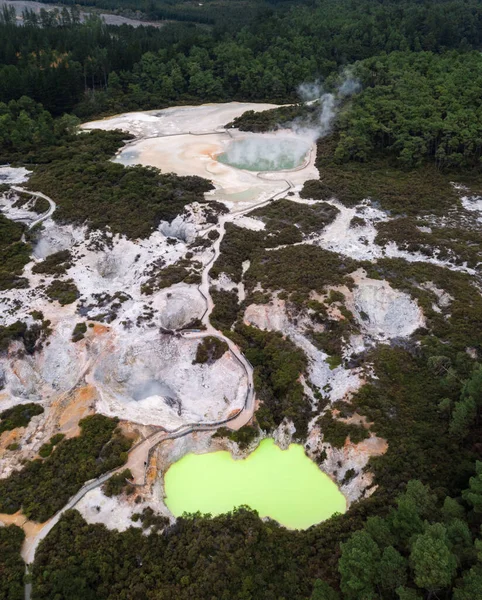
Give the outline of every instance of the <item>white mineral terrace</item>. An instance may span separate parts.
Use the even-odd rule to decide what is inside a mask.
[[[180,175],[197,175],[212,181],[216,188],[205,197],[227,202],[228,206],[244,207],[267,199],[273,195],[287,188],[287,180],[294,186],[301,185],[305,180],[319,177],[314,164],[316,151],[313,139],[309,137],[304,138],[288,130],[279,131],[275,134],[264,134],[270,138],[277,137],[281,140],[291,139],[297,144],[304,142],[309,149],[301,165],[295,169],[265,173],[236,169],[218,161],[216,157],[225,152],[234,140],[260,139],[261,134],[246,133],[224,128],[228,123],[248,110],[260,111],[275,108],[273,104],[227,103],[213,105],[191,106],[139,113],[134,112],[84,124],[83,129],[98,128],[108,130],[120,129],[136,136],[118,154],[115,160],[126,165],[139,164],[158,167],[163,173],[174,172]]]

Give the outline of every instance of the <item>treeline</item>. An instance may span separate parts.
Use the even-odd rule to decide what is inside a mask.
[[[70,134],[74,133],[79,121],[74,116],[66,115],[54,120],[49,112],[44,109],[42,105],[23,95],[18,101],[12,100],[7,104],[0,102],[0,160],[14,153],[24,154],[33,149],[37,150],[43,147],[56,144]]]
[[[82,26],[66,18],[59,24],[41,27],[32,20],[22,28],[9,23],[0,24],[0,100],[6,102],[26,95],[41,103],[55,116],[75,109],[79,115],[143,108],[158,108],[172,103],[228,100],[291,101],[296,99],[296,88],[303,82],[330,75],[341,67],[383,52],[400,51],[432,51],[480,49],[482,42],[482,8],[476,0],[436,2],[389,2],[320,0],[315,7],[303,5],[265,15],[249,25],[226,33],[221,28],[210,31],[187,24],[168,24],[160,29],[150,27],[107,26],[94,17]]]
[[[119,80],[114,80],[106,106],[113,104],[116,111],[127,101],[132,108],[140,106],[158,106],[164,102],[176,102],[201,97],[206,100],[269,100],[281,102],[296,100],[296,89],[302,83],[318,77],[327,77],[342,66],[384,52],[403,50],[426,50],[438,52],[448,49],[477,50],[481,44],[482,7],[476,2],[408,2],[384,3],[323,0],[314,7],[296,7],[286,12],[278,13],[241,30],[236,36],[198,39],[187,52],[173,54],[172,50],[146,54],[132,73],[117,73]]]
[[[45,108],[55,116],[72,111],[75,106],[79,113],[96,111],[95,93],[107,90],[109,74],[113,71],[130,71],[146,51],[155,52],[175,45],[181,40],[189,46],[191,38],[196,35],[194,25],[170,24],[160,29],[154,27],[106,26],[99,17],[94,16],[82,24],[78,24],[75,15],[68,20],[45,23],[32,17],[21,27],[7,21],[0,24],[0,102],[16,100],[25,95],[43,104]]]
[[[396,52],[386,55],[368,59],[354,66],[354,73],[359,77],[364,90],[353,98],[348,109],[342,113],[339,124],[340,138],[335,153],[335,158],[341,161],[354,160],[366,161],[376,152],[393,154],[404,168],[421,166],[427,159],[434,160],[438,167],[448,169],[478,166],[482,155],[482,99],[479,92],[482,85],[482,65],[479,52],[461,54],[453,52],[440,55],[424,52]]]

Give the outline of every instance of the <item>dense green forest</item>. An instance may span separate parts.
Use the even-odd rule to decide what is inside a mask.
[[[20,551],[25,535],[22,529],[16,525],[12,525],[7,527],[0,527],[0,598],[7,600],[22,600],[24,597],[24,590],[23,579],[25,570],[25,566],[20,555]]]
[[[331,537],[346,539],[346,530],[340,517],[335,517],[323,528],[313,528],[307,532],[288,532],[274,522],[261,522],[255,513],[245,509],[211,519],[195,516],[182,518],[162,536],[152,532],[147,538],[137,529],[130,529],[125,534],[109,531],[101,525],[87,525],[78,512],[69,511],[39,549],[34,571],[35,590],[38,598],[87,598],[106,599],[143,597],[149,599],[179,600],[193,598],[218,598],[222,600],[266,599],[323,600],[377,598],[420,599],[421,593],[438,598],[452,597],[457,600],[478,600],[482,584],[482,542],[473,539],[481,523],[482,499],[482,463],[478,463],[476,473],[458,500],[447,495],[439,500],[432,489],[417,480],[411,480],[392,508],[379,516],[369,516],[362,528],[342,543],[338,569],[342,596],[322,578],[327,540]],[[352,525],[358,524],[361,514],[352,515]],[[453,585],[453,596],[447,596],[444,591]]]
[[[316,162],[321,178],[305,183],[301,196],[325,200],[334,196],[350,207],[369,197],[397,219],[376,225],[379,243],[395,240],[404,248],[428,253],[442,245],[442,256],[475,268],[480,262],[480,233],[459,223],[420,229],[421,217],[447,215],[458,199],[451,181],[481,189],[482,121],[482,4],[477,0],[345,0],[238,2],[207,0],[204,7],[181,1],[83,0],[82,5],[125,11],[140,9],[146,17],[178,20],[160,27],[107,26],[96,16],[81,25],[76,8],[38,17],[28,14],[20,28],[9,10],[0,14],[0,163],[27,164],[34,172],[28,185],[52,196],[58,204],[54,219],[113,231],[132,238],[147,237],[162,219],[171,219],[210,188],[209,182],[141,167],[125,168],[109,161],[128,134],[98,131],[77,135],[79,120],[129,110],[155,109],[177,104],[235,100],[297,102],[299,84],[322,80],[327,90],[335,91],[346,65],[362,86],[358,94],[342,100],[330,136],[319,141]],[[339,294],[327,298],[345,317],[342,325],[330,318],[326,306],[309,298],[310,290],[322,291],[326,285],[350,284],[348,275],[359,267],[417,298],[427,322],[408,342],[377,347],[352,360],[371,365],[376,376],[354,395],[351,406],[336,405],[342,416],[364,415],[372,432],[388,441],[388,452],[369,461],[377,492],[353,505],[348,512],[304,531],[290,531],[243,508],[216,518],[185,516],[159,534],[130,529],[122,533],[86,523],[76,511],[67,513],[38,548],[33,574],[35,599],[276,600],[482,600],[482,447],[482,368],[466,350],[482,351],[482,299],[470,275],[429,264],[385,258],[369,264],[298,242],[334,220],[338,210],[323,202],[312,207],[281,200],[252,214],[266,223],[263,232],[228,225],[211,277],[224,272],[239,282],[246,259],[251,263],[245,277],[247,302],[263,303],[277,289],[295,311],[312,310],[325,331],[311,334],[311,342],[328,354],[330,367],[341,363],[341,339],[358,331]],[[123,463],[130,445],[110,419],[97,415],[82,421],[82,436],[66,440],[55,437],[41,448],[40,456],[0,483],[0,512],[20,510],[40,522],[52,516],[85,481]],[[307,368],[305,355],[290,339],[243,324],[236,292],[213,290],[212,324],[231,336],[254,366],[256,394],[262,400],[255,427],[237,433],[219,432],[247,446],[260,428],[270,432],[287,417],[294,421],[301,441],[315,413],[299,379]],[[32,251],[23,226],[0,217],[0,290],[28,285],[21,273]],[[20,529],[0,528],[0,598],[23,598]],[[248,130],[265,131],[302,116],[313,123],[318,109],[298,106],[241,117],[234,124]],[[28,355],[49,329],[44,320],[29,328],[21,321],[0,329],[0,351],[12,340],[23,340]],[[339,422],[327,412],[320,420],[327,441],[336,447],[368,436],[367,430]],[[199,276],[181,262],[162,271],[146,284],[144,292]],[[39,407],[25,404],[22,410],[0,415],[0,430],[26,424]],[[75,300],[78,291],[67,282],[51,284],[47,293],[63,302]],[[421,285],[429,280],[453,297],[450,307],[435,311],[436,295]],[[198,362],[215,360],[226,348],[209,340],[199,348]],[[36,268],[52,271],[65,268],[66,254]],[[126,491],[122,473],[106,487],[109,495]],[[327,404],[322,390],[314,390],[319,411]]]
[[[482,6],[475,0],[444,0],[440,2],[381,2],[376,0],[350,1],[321,0],[313,6],[295,5],[265,15],[242,28],[206,30],[189,24],[173,23],[160,29],[105,26],[95,17],[84,26],[66,21],[46,26],[32,23],[20,28],[8,21],[0,24],[0,101],[7,102],[25,95],[34,99],[56,116],[75,108],[79,115],[139,108],[159,108],[169,103],[230,100],[271,100],[283,102],[295,99],[297,86],[303,82],[330,75],[341,66],[385,52],[409,50],[439,52],[452,49],[466,51],[479,48],[481,43]]]

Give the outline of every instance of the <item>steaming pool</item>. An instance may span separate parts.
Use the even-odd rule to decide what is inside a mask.
[[[278,171],[291,170],[302,165],[311,146],[305,140],[293,137],[284,137],[261,135],[235,140],[230,143],[224,152],[217,156],[217,160],[222,163],[236,168],[251,171]]]
[[[270,439],[264,439],[252,454],[242,460],[234,460],[227,450],[198,455],[188,454],[171,466],[165,474],[165,503],[174,516],[197,512],[219,515],[245,504],[258,512],[261,517],[269,517],[290,528],[305,529],[330,517],[336,513],[344,513],[346,509],[346,500],[333,481],[306,456],[302,445],[292,444],[284,452]]]

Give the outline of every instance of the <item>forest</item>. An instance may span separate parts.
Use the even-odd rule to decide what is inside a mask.
[[[405,0],[401,2],[320,0],[313,5],[282,3],[280,9],[257,18],[253,4],[248,4],[254,21],[240,28],[238,24],[225,28],[206,29],[191,23],[169,23],[160,29],[105,26],[95,17],[84,25],[77,24],[74,18],[45,26],[31,21],[19,29],[5,14],[0,20],[0,103],[26,95],[39,102],[54,115],[75,111],[79,116],[136,109],[160,108],[171,103],[234,100],[250,100],[288,102],[296,99],[296,89],[301,83],[333,74],[339,67],[380,54],[395,51],[425,51],[437,53],[450,50],[466,51],[479,48],[481,43],[482,8],[477,0],[443,0],[439,2]]]
[[[306,183],[300,195],[325,201],[334,196],[348,207],[370,197],[397,219],[377,225],[377,241],[395,240],[408,249],[429,252],[436,244],[443,246],[443,255],[475,267],[480,263],[480,233],[457,225],[419,229],[426,215],[446,216],[457,199],[451,181],[480,187],[482,144],[482,6],[478,0],[341,0],[237,2],[232,10],[224,0],[206,0],[206,10],[183,1],[82,0],[81,5],[127,12],[140,9],[145,17],[168,19],[162,28],[107,26],[95,15],[82,25],[70,1],[63,0],[67,8],[53,16],[25,14],[23,27],[18,27],[10,10],[0,13],[0,163],[25,164],[34,171],[28,185],[52,196],[57,203],[56,220],[110,230],[133,239],[149,236],[161,219],[171,219],[210,188],[210,182],[139,167],[125,168],[108,160],[128,137],[125,133],[96,131],[77,136],[80,121],[125,111],[157,109],[178,104],[231,101],[257,101],[296,104],[276,111],[244,115],[233,124],[245,130],[266,131],[301,115],[311,120],[316,111],[299,104],[298,86],[316,80],[333,92],[346,66],[361,85],[360,92],[344,100],[330,135],[318,143],[316,165],[323,177]],[[175,525],[157,524],[162,534],[132,529],[122,533],[86,523],[77,511],[68,511],[39,547],[33,571],[34,599],[87,600],[148,598],[154,600],[482,600],[482,447],[482,370],[466,349],[482,350],[482,299],[466,273],[385,257],[375,264],[346,258],[314,246],[296,245],[304,236],[333,221],[338,211],[325,203],[309,207],[282,200],[252,214],[266,223],[263,232],[228,226],[211,277],[224,272],[240,281],[243,260],[252,261],[245,282],[249,301],[264,302],[267,295],[255,290],[259,281],[265,291],[283,290],[283,297],[297,312],[310,309],[327,329],[310,339],[328,354],[333,367],[341,361],[340,339],[357,330],[346,310],[343,327],[330,322],[325,305],[310,300],[309,291],[349,282],[347,275],[358,268],[414,296],[422,308],[428,323],[405,344],[372,348],[362,360],[373,365],[376,376],[353,397],[351,408],[337,407],[346,418],[356,411],[370,423],[370,431],[388,440],[388,452],[369,461],[377,493],[353,505],[348,512],[304,531],[289,531],[245,508],[214,518],[191,515],[178,519]],[[51,517],[85,481],[124,463],[130,442],[119,433],[116,422],[99,415],[83,420],[81,437],[49,440],[36,459],[0,483],[0,511],[12,513],[21,508],[31,519],[41,521]],[[289,416],[295,423],[302,441],[314,412],[298,378],[307,368],[305,355],[289,338],[242,324],[242,309],[234,292],[213,290],[212,324],[233,338],[255,368],[255,388],[262,402],[255,427],[221,434],[247,446],[260,428],[269,432]],[[28,285],[21,273],[32,251],[24,227],[0,216],[0,290]],[[0,529],[0,599],[23,598],[22,530],[12,526]],[[28,355],[48,336],[48,323],[38,314],[33,326],[18,322],[0,329],[0,352],[13,340],[23,340]],[[327,414],[320,423],[334,447],[366,437],[367,430],[343,424]],[[146,284],[144,293],[198,275],[177,263]],[[0,431],[26,424],[42,407],[26,404],[21,409],[0,414]],[[421,286],[428,280],[452,296],[451,309],[434,310],[435,294]],[[211,341],[199,346],[198,362],[215,360],[226,348]],[[48,287],[50,296],[70,303],[78,292],[66,283]],[[68,257],[64,254],[39,268],[62,270]],[[124,490],[122,474],[106,487],[109,495]],[[327,401],[319,389],[316,393],[319,409]],[[327,301],[343,308],[343,298],[334,296]]]

